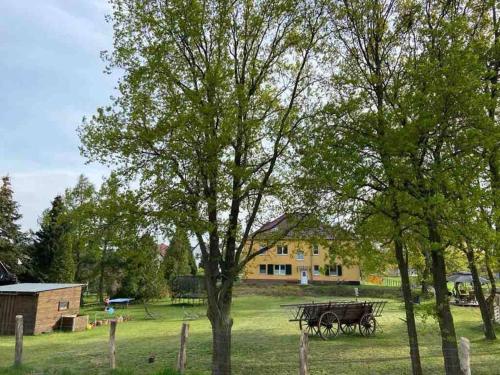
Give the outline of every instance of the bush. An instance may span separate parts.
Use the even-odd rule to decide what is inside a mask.
[[[259,284],[255,285],[245,284],[239,284],[234,291],[234,296],[251,295],[263,295],[281,297],[289,296],[320,297],[336,296],[341,297],[348,297],[355,298],[354,288],[358,288],[360,299],[367,298],[392,298],[397,299],[402,297],[401,289],[398,287],[390,287],[370,285],[316,285],[309,285],[305,286],[284,284],[278,285]]]

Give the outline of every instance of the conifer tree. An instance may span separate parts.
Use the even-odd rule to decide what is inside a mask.
[[[13,198],[13,192],[9,176],[3,176],[0,188],[0,260],[5,264],[15,273],[19,273],[24,271],[23,265],[26,261],[24,254],[25,237],[18,222],[22,217],[19,211],[19,207]]]
[[[184,230],[177,228],[164,258],[163,265],[165,272],[166,280],[172,281],[177,276],[192,274],[196,274],[196,266],[187,234]]]
[[[59,194],[52,202],[51,208],[43,213],[41,220],[41,226],[40,231],[36,231],[32,257],[34,262],[35,274],[40,281],[47,282],[72,282],[74,279],[74,261],[70,244],[68,238],[70,228],[69,224],[65,219],[65,206],[62,198]]]

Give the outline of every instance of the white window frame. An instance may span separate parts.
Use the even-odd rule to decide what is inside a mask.
[[[275,264],[274,267],[274,275],[282,276],[286,276],[286,265],[282,264]]]
[[[286,245],[278,245],[276,249],[277,253],[277,255],[283,256],[288,255],[288,246]],[[283,250],[286,250],[286,252],[283,252]],[[280,252],[281,249],[281,254]]]
[[[319,246],[320,245],[313,245],[313,247],[312,251],[314,256],[318,256],[320,251]]]
[[[320,276],[321,274],[320,270],[320,266],[318,265],[313,265],[313,275],[316,276]],[[317,268],[317,269],[314,268],[318,267]]]
[[[296,260],[302,261],[306,258],[305,257],[304,251],[300,250],[297,250],[296,256]],[[301,254],[301,257],[299,257],[299,254]]]
[[[259,267],[259,274],[267,274],[267,265],[265,264],[260,264]],[[262,268],[260,267],[264,266],[264,270],[262,272]]]

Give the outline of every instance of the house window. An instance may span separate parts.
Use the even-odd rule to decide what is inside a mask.
[[[266,274],[267,272],[267,268],[265,264],[260,264],[259,269],[259,273],[262,274]]]
[[[296,255],[296,259],[299,260],[304,260],[304,252],[300,250],[298,251],[297,251]]]
[[[319,247],[316,243],[314,246],[313,244],[313,255],[319,255]]]
[[[275,265],[274,272],[275,275],[286,275],[286,266],[284,265]]]
[[[282,264],[280,265],[274,265],[274,275],[291,275],[292,273],[292,265],[290,264]]]
[[[318,276],[320,275],[320,269],[319,265],[314,265],[313,268],[313,275]]]
[[[288,253],[288,249],[287,245],[279,245],[281,246],[277,246],[277,254],[280,255],[287,255]]]
[[[61,311],[68,310],[69,306],[69,302],[67,301],[60,301],[58,304],[58,311]]]
[[[333,265],[329,266],[326,266],[325,269],[325,275],[330,276],[342,276],[342,266],[340,265]]]

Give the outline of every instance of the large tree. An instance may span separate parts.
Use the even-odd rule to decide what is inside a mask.
[[[493,312],[493,302],[497,291],[496,282],[493,271],[495,267],[499,267],[500,251],[500,127],[498,123],[499,100],[500,98],[498,86],[500,75],[500,22],[499,18],[500,8],[500,3],[496,0],[492,0],[484,4],[488,6],[488,16],[486,24],[487,30],[485,37],[485,45],[480,51],[486,71],[484,78],[485,90],[490,99],[486,106],[487,113],[491,121],[491,125],[483,138],[484,142],[483,147],[483,154],[488,163],[487,174],[485,178],[488,182],[487,187],[489,194],[489,202],[483,207],[482,212],[485,219],[489,225],[490,229],[496,233],[492,246],[484,247],[486,268],[491,285],[491,290],[487,300],[489,305],[491,315]]]
[[[414,199],[414,215],[421,223],[425,239],[425,245],[429,251],[432,265],[431,269],[436,299],[436,312],[441,334],[443,356],[447,375],[460,373],[455,327],[449,304],[446,276],[446,253],[450,251],[453,240],[447,230],[449,226],[454,200],[458,198],[454,187],[459,184],[468,185],[482,169],[478,167],[475,151],[479,132],[489,123],[484,110],[483,72],[476,46],[481,34],[484,13],[483,2],[469,2],[465,1],[445,2],[427,0],[422,5],[419,12],[411,18],[415,32],[411,53],[406,69],[410,84],[398,100],[401,122],[408,134],[407,145],[401,155],[408,165],[401,187]]]
[[[66,208],[65,215],[67,221],[71,223],[71,232],[68,238],[69,243],[72,249],[75,265],[75,281],[85,283],[89,282],[95,265],[95,260],[98,255],[98,231],[96,227],[96,216],[97,198],[95,188],[86,176],[80,175],[75,186],[65,191],[64,200]]]
[[[120,283],[121,285],[118,294],[128,297],[133,297],[143,302],[148,315],[152,317],[147,308],[146,303],[150,300],[161,297],[166,291],[167,284],[165,279],[164,270],[158,251],[157,245],[151,233],[146,232],[136,236],[125,249],[124,254],[126,261],[124,268],[124,276]]]
[[[145,214],[141,211],[135,195],[125,187],[116,174],[112,173],[102,184],[97,194],[97,200],[94,211],[93,237],[97,251],[93,276],[99,299],[104,300],[106,294],[112,294],[114,290],[113,286],[117,286],[128,271],[134,272],[128,263],[130,257],[134,257],[133,250],[140,242],[138,252],[144,246],[139,239],[145,234]]]
[[[84,155],[113,166],[120,175],[134,180],[149,207],[149,211],[161,221],[180,226],[195,234],[201,250],[208,296],[208,316],[213,330],[213,374],[231,374],[231,307],[233,282],[248,261],[259,253],[243,251],[257,220],[263,214],[263,202],[276,201],[293,186],[285,177],[278,179],[277,174],[286,176],[292,143],[303,128],[304,120],[315,105],[314,78],[312,73],[315,48],[323,36],[324,8],[321,2],[286,0],[240,1],[211,0],[207,1],[169,1],[112,0],[113,10],[111,17],[114,29],[114,50],[108,57],[111,68],[119,68],[124,74],[118,86],[119,94],[110,107],[101,108],[81,129]]]
[[[415,375],[422,373],[411,289],[408,273],[407,233],[414,221],[408,214],[406,194],[399,189],[400,177],[405,168],[400,159],[401,148],[407,135],[403,131],[397,115],[398,109],[395,104],[405,84],[404,62],[410,52],[407,48],[411,39],[412,29],[405,16],[406,12],[413,12],[412,4],[391,0],[356,0],[350,1],[331,2],[333,31],[329,60],[334,62],[332,72],[330,100],[319,117],[314,120],[315,133],[304,151],[304,164],[308,173],[307,177],[313,176],[313,189],[318,189],[319,194],[326,192],[325,198],[344,202],[345,215],[353,219],[358,238],[376,242],[381,247],[392,247],[400,271],[405,307],[412,370]]]
[[[192,250],[187,233],[180,228],[177,228],[164,257],[163,261],[163,265],[165,273],[165,276],[168,281],[172,281],[176,276],[189,275],[196,275],[197,269],[196,264]]]
[[[26,242],[25,236],[22,232],[19,222],[21,216],[17,202],[13,199],[13,192],[9,176],[3,176],[0,188],[0,260],[10,268],[14,273],[18,274],[25,271],[24,267],[27,260],[24,253]]]
[[[69,238],[70,230],[70,225],[65,216],[66,209],[62,196],[56,196],[52,202],[50,209],[45,211],[40,219],[40,224],[41,228],[36,232],[32,250],[32,256],[35,274],[38,279],[43,282],[72,282],[74,279],[75,267],[71,245]]]

